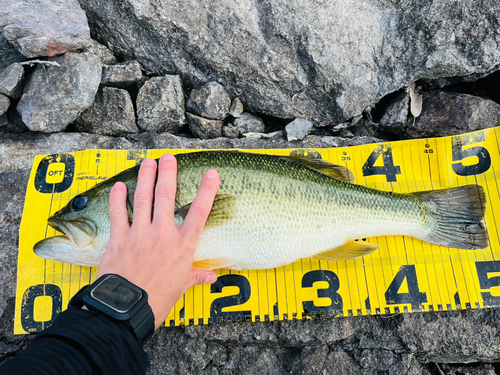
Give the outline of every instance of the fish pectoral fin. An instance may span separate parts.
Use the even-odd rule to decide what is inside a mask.
[[[236,197],[232,195],[224,194],[219,194],[215,197],[213,205],[206,223],[204,228],[215,227],[221,225],[233,218],[234,214],[234,204]],[[192,202],[179,208],[175,213],[176,218],[176,222],[181,223],[184,221],[191,206]]]
[[[131,225],[133,221],[133,203],[130,198],[129,195],[127,195],[126,204],[127,211],[129,224]]]
[[[330,260],[334,261],[339,260],[348,260],[353,259],[359,257],[368,255],[376,251],[379,247],[378,245],[374,245],[367,243],[359,242],[352,240],[345,244],[322,253],[316,255],[312,257],[312,259],[323,260]]]
[[[232,261],[228,258],[219,258],[215,259],[209,259],[199,260],[194,262],[192,267],[194,268],[207,270],[220,269],[239,270],[238,268],[234,267],[234,262]]]
[[[284,156],[282,157],[288,160],[302,165],[316,171],[317,172],[338,180],[352,183],[355,181],[355,177],[352,171],[347,168],[346,167],[330,163],[324,160],[320,159],[313,158],[305,156]]]

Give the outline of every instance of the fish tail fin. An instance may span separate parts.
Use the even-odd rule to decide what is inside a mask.
[[[430,243],[447,247],[471,250],[483,249],[488,247],[488,237],[486,229],[483,223],[486,204],[486,199],[483,187],[478,185],[467,185],[461,187],[439,190],[420,192],[414,194],[426,199],[429,203],[431,215],[437,222],[437,227],[428,234],[426,238],[420,238],[423,240]]]

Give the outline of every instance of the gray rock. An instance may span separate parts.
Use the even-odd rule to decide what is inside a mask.
[[[224,137],[231,138],[233,139],[238,138],[241,134],[240,130],[232,125],[233,124],[228,124],[228,125],[223,127],[222,129],[222,133]]]
[[[134,85],[138,81],[142,80],[142,73],[140,64],[135,60],[113,65],[103,65],[101,83],[107,86],[111,86],[121,88],[128,88]]]
[[[235,98],[231,103],[231,104],[229,112],[230,115],[236,118],[241,116],[243,113],[244,109],[243,104],[239,98]]]
[[[101,61],[102,64],[111,65],[116,64],[117,60],[116,58],[110,50],[105,46],[92,39],[85,50],[89,52],[100,57]]]
[[[13,98],[17,99],[21,97],[23,88],[22,86],[24,75],[24,70],[23,66],[18,63],[13,63],[0,71],[0,93],[4,94]]]
[[[21,62],[27,58],[19,52],[5,37],[0,31],[0,69],[4,68],[15,62]]]
[[[436,312],[296,321],[227,324],[206,326],[160,327],[145,348],[150,358],[149,375],[170,373],[231,374],[333,374],[349,374],[428,375],[438,373],[427,369],[429,363],[438,362],[443,370],[460,367],[464,374],[491,374],[491,365],[480,365],[472,362],[496,362],[500,357],[500,309],[484,309],[452,312]],[[253,141],[246,139],[216,139],[206,140],[179,138],[170,134],[140,133],[124,138],[81,133],[58,133],[48,134],[28,132],[22,135],[0,133],[0,155],[10,156],[0,159],[0,249],[0,327],[0,362],[14,355],[32,339],[33,335],[14,336],[12,332],[15,296],[19,229],[31,165],[35,155],[90,149],[203,148],[277,148],[296,147],[317,148],[337,146],[342,147],[377,141],[371,138],[347,140],[334,137],[307,136],[303,141],[288,143],[284,139]],[[481,368],[487,372],[471,372],[471,368]]]
[[[68,124],[75,120],[78,115],[92,104],[99,85],[101,74],[101,65],[99,57],[90,53],[70,53],[51,59],[61,66],[43,65],[38,65],[25,88],[24,93],[19,102],[17,108],[24,122],[31,131],[55,132],[64,130]]]
[[[302,119],[295,119],[285,127],[285,133],[286,131],[288,141],[292,141],[301,140],[306,136],[313,126],[312,122],[308,120]]]
[[[402,136],[406,138],[421,138],[454,135],[460,134],[466,132],[479,130],[496,126],[500,123],[500,105],[490,100],[471,95],[437,91],[432,92],[424,92],[422,112],[420,116],[416,118],[414,126],[413,123],[413,116],[410,116],[407,122],[407,126],[402,129]]]
[[[4,114],[0,116],[0,126],[4,126],[8,124],[8,117],[6,113],[4,113]]]
[[[181,75],[187,86],[194,87],[215,80],[223,84],[230,96],[241,98],[248,111],[284,118],[306,118],[321,126],[341,123],[361,113],[368,106],[372,106],[382,97],[398,90],[415,80],[489,73],[497,69],[500,59],[500,50],[496,47],[500,33],[497,23],[500,13],[496,0],[458,2],[451,0],[408,0],[403,2],[368,0],[361,2],[355,0],[310,2],[306,4],[276,0],[264,0],[254,4],[223,0],[201,6],[196,0],[175,0],[157,3],[150,0],[109,0],[103,8],[101,0],[79,0],[87,13],[93,31],[100,39],[110,41],[124,58],[139,60],[146,71],[158,74],[174,73]]]
[[[224,120],[228,113],[231,102],[230,98],[223,86],[216,82],[211,82],[197,89],[192,90],[192,91],[187,102],[187,110],[199,116],[210,119],[220,120]]]
[[[239,130],[241,135],[249,132],[260,133],[264,132],[265,126],[261,118],[248,112],[245,112],[239,117],[234,120],[234,126]]]
[[[432,364],[439,363],[444,374],[492,375],[492,364],[481,364],[477,362],[498,362],[500,355],[500,310],[492,308],[451,312],[432,312],[378,316],[364,316],[314,320],[250,323],[239,323],[205,326],[161,327],[145,347],[150,359],[148,375],[175,374],[351,374],[423,375],[440,374]],[[162,149],[186,148],[195,149],[240,148],[245,149],[345,147],[378,141],[372,138],[358,137],[348,140],[336,137],[307,135],[304,140],[291,143],[282,138],[269,140],[227,139],[222,138],[206,140],[180,138],[167,133],[159,134],[150,133],[132,134],[126,138],[80,133],[58,133],[48,134],[31,132],[21,135],[0,133],[0,155],[9,155],[0,159],[0,254],[0,327],[4,327],[0,332],[0,363],[17,354],[35,335],[14,336],[12,332],[12,319],[14,315],[19,227],[32,163],[35,155],[90,149]]]
[[[218,120],[208,119],[186,112],[186,116],[188,125],[194,137],[205,139],[217,138],[222,136],[223,121]]]
[[[496,375],[495,367],[491,364],[474,364],[470,365],[452,364],[445,364],[441,365],[438,365],[442,372],[447,375]]]
[[[10,104],[10,101],[8,97],[4,95],[0,94],[0,116],[6,113],[9,108]]]
[[[76,0],[3,0],[0,12],[0,23],[1,31],[8,41],[14,45],[23,55],[29,58],[41,56],[53,56],[84,47],[90,41],[90,33],[85,13]]]
[[[168,75],[161,77],[155,77],[148,80],[139,91],[137,98],[137,107],[138,127],[145,131],[177,133],[186,123],[184,93],[182,86],[182,82],[179,76],[174,76]]]
[[[7,117],[8,121],[5,127],[8,133],[23,133],[28,131],[29,130],[25,123],[23,121],[20,114],[18,113],[16,109],[11,107],[7,113]]]
[[[379,125],[383,128],[389,131],[406,126],[407,121],[410,111],[410,98],[408,93],[402,93],[392,100],[387,107],[384,113],[379,122]]]
[[[118,136],[130,133],[138,133],[139,131],[135,121],[135,114],[133,104],[130,95],[126,90],[109,87],[101,87],[97,93],[94,102],[89,108],[82,112],[75,122],[76,129],[80,131],[105,135]]]

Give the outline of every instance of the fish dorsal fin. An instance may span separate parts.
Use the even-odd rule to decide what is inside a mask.
[[[305,156],[284,156],[282,157],[288,160],[294,162],[309,168],[327,176],[341,181],[349,182],[353,183],[355,179],[353,172],[346,167],[330,163],[324,160],[320,159],[313,158]]]
[[[220,194],[215,197],[213,205],[206,223],[205,228],[213,227],[221,225],[233,218],[234,214],[234,204],[236,197],[232,195],[224,194]],[[180,225],[184,221],[191,206],[192,202],[179,208],[175,213],[176,223]]]
[[[206,259],[194,261],[192,268],[202,269],[206,270],[221,269],[240,270],[234,267],[234,262],[228,258],[222,257],[224,258],[210,259]]]
[[[368,255],[376,251],[379,247],[378,245],[374,245],[367,243],[352,240],[341,246],[332,249],[316,255],[311,259],[324,260],[333,260],[331,261],[340,260],[346,260],[353,259],[359,257]]]

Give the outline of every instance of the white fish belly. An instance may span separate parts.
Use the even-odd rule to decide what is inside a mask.
[[[291,204],[280,208],[270,202],[265,202],[255,199],[237,199],[234,217],[226,223],[220,226],[206,228],[203,232],[194,259],[208,259],[227,258],[234,262],[233,267],[239,269],[258,269],[278,267],[302,258],[306,258],[340,245],[345,242],[344,236],[336,229],[336,221],[331,219],[331,211],[322,206],[311,203],[306,211],[303,204]]]
[[[230,260],[235,269],[261,269],[279,267],[303,258],[307,258],[338,247],[353,239],[384,235],[409,235],[417,237],[423,230],[423,218],[415,212],[408,213],[405,205],[390,196],[363,192],[353,192],[350,187],[341,189],[335,187],[289,179],[285,181],[281,178],[253,172],[241,178],[228,178],[225,183],[221,180],[220,194],[235,195],[233,217],[220,225],[206,227],[203,232],[195,256],[195,260],[204,260],[225,258]],[[189,202],[194,198],[187,193],[181,200],[181,205]]]

